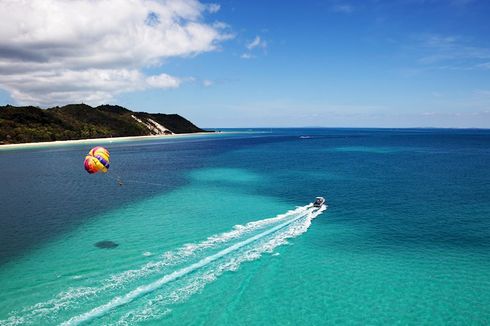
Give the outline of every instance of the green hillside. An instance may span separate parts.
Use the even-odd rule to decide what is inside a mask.
[[[104,105],[93,107],[83,104],[70,104],[65,106],[46,109],[30,106],[21,107],[9,106],[0,106],[0,144],[37,142],[109,137],[138,136],[174,133],[177,134],[182,133],[205,132],[191,122],[177,114],[153,114],[142,112],[134,112],[120,106]]]

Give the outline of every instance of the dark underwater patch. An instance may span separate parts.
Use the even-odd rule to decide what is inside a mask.
[[[111,249],[115,248],[120,245],[112,241],[104,240],[105,241],[100,241],[94,244],[97,247],[103,249]]]

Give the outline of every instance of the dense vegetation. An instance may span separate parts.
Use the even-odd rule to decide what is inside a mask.
[[[143,112],[134,112],[120,106],[104,105],[93,107],[83,104],[71,104],[61,107],[56,107],[48,109],[41,109],[33,106],[17,107],[9,105],[0,107],[0,144],[80,139],[107,137],[139,136],[156,134],[144,125],[150,118],[175,133],[187,133],[204,131],[179,115],[175,114],[151,114]],[[144,123],[139,122],[132,116],[136,117]]]

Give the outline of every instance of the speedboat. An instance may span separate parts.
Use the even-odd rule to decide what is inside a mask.
[[[321,197],[316,197],[316,199],[314,203],[313,202],[313,207],[320,208],[325,202],[325,198]]]

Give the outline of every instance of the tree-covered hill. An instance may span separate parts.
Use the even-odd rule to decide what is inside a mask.
[[[0,107],[0,144],[37,142],[108,137],[136,136],[201,132],[204,131],[186,119],[177,114],[153,114],[142,112],[134,112],[120,106],[104,105],[93,107],[83,104],[70,104],[65,106],[46,109],[31,106],[17,107],[9,105]]]

